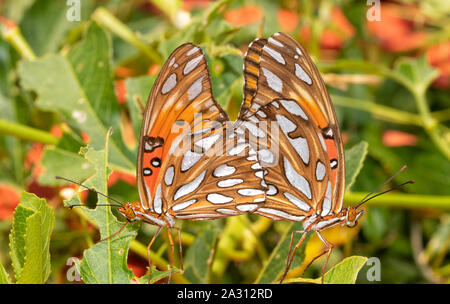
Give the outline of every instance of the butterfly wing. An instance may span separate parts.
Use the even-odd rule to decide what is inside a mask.
[[[212,97],[211,84],[206,60],[201,49],[190,43],[186,43],[177,48],[166,61],[152,89],[145,110],[142,124],[137,166],[137,183],[142,205],[146,209],[151,209],[152,197],[155,192],[156,181],[163,163],[174,140],[182,131],[184,125],[200,128],[206,128],[216,124],[223,125],[228,119],[227,115]],[[200,114],[202,118],[195,120]]]
[[[168,212],[179,218],[201,219],[218,217],[243,213],[238,209],[253,208],[257,206],[245,206],[246,202],[253,203],[264,198],[260,179],[255,174],[256,156],[250,157],[252,151],[248,144],[239,155],[227,153],[237,142],[237,136],[232,136],[227,127],[228,117],[212,96],[211,83],[206,60],[200,48],[191,44],[184,44],[175,50],[166,62],[153,88],[144,115],[137,166],[138,188],[143,208],[159,214]],[[244,207],[235,206],[242,203]],[[251,189],[246,191],[240,189]]]
[[[239,116],[243,120],[247,120],[255,114],[260,108],[268,105],[276,99],[293,100],[303,111],[312,125],[307,124],[300,118],[291,117],[296,126],[309,130],[304,135],[306,139],[314,141],[308,143],[309,156],[318,155],[325,167],[331,186],[332,210],[338,212],[342,207],[342,203],[345,187],[344,152],[338,122],[328,93],[323,80],[319,72],[308,54],[300,44],[289,36],[282,33],[276,33],[263,43],[259,39],[252,44],[246,54],[259,59],[258,72],[247,70],[243,71],[245,75],[256,75],[256,90],[252,95],[251,101],[244,106]],[[302,173],[305,178],[315,184],[313,167]],[[287,157],[291,163],[299,161],[299,159]],[[255,87],[250,82],[243,87]],[[321,158],[322,152],[326,152],[326,159]],[[265,108],[277,111],[272,105]],[[285,140],[279,144],[289,144],[289,140]],[[252,76],[243,76],[246,81]],[[323,200],[319,196],[314,200]],[[292,109],[280,107],[287,111]],[[325,145],[317,145],[321,141]],[[313,206],[320,202],[314,201]],[[292,146],[291,153],[296,148]],[[311,162],[311,167],[315,162]]]

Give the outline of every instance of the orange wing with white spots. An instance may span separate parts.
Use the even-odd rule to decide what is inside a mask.
[[[322,78],[313,62],[302,46],[289,36],[282,33],[276,33],[268,39],[256,39],[249,47],[244,60],[244,100],[239,119],[244,120],[259,120],[280,123],[277,116],[293,129],[286,134],[280,124],[280,164],[275,168],[270,169],[265,179],[269,187],[273,187],[268,180],[275,181],[283,175],[285,182],[288,175],[297,176],[297,180],[306,180],[310,186],[314,185],[315,189],[311,188],[311,197],[301,195],[302,190],[307,189],[295,188],[300,194],[291,200],[284,195],[278,195],[276,199],[268,195],[267,201],[271,208],[276,208],[277,203],[281,211],[286,210],[285,206],[295,206],[294,199],[300,199],[308,204],[312,208],[320,208],[316,211],[321,212],[323,201],[327,198],[331,200],[331,211],[338,212],[342,207],[342,203],[345,187],[344,152],[338,122],[328,93]],[[273,105],[275,100],[285,100],[285,105],[278,101],[279,108]],[[323,179],[319,180],[317,172],[324,173]],[[308,155],[310,159],[309,163],[304,162]],[[258,110],[260,115],[265,115],[269,117],[258,117]],[[301,111],[304,117],[295,114]],[[304,213],[300,207],[298,214]],[[281,187],[287,192],[282,183]],[[286,170],[291,167],[295,170]],[[327,188],[330,181],[330,189]]]
[[[211,83],[206,60],[201,49],[193,44],[188,43],[177,48],[167,60],[152,89],[145,111],[142,125],[137,170],[138,186],[142,207],[146,210],[159,214],[169,213],[177,218],[194,219],[207,219],[238,214],[256,209],[257,204],[264,200],[264,190],[261,177],[259,177],[255,153],[248,144],[242,146],[235,134],[226,114],[212,96]]]

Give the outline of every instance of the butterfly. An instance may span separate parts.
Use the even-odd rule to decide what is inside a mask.
[[[256,153],[247,140],[248,132],[236,132],[237,126],[246,123],[239,120],[232,124],[226,113],[212,97],[211,82],[206,60],[201,48],[190,43],[186,43],[178,47],[166,61],[151,91],[143,116],[137,162],[137,183],[140,201],[123,204],[118,210],[130,222],[139,220],[157,226],[157,231],[147,247],[150,275],[151,269],[150,248],[162,227],[168,227],[168,235],[171,246],[170,261],[172,269],[173,262],[174,246],[170,230],[176,229],[180,240],[180,229],[173,225],[176,219],[193,220],[209,220],[251,212],[257,208],[264,200],[266,187],[262,178],[262,169],[257,160]],[[182,254],[180,241],[180,258],[182,267]]]
[[[257,124],[266,123],[269,140],[264,144],[254,144],[260,164],[264,169],[264,179],[267,186],[265,203],[259,206],[255,213],[277,221],[282,220],[303,222],[303,230],[292,232],[286,268],[280,282],[284,279],[297,249],[303,241],[308,231],[315,231],[326,247],[329,256],[333,247],[322,235],[320,231],[339,224],[345,224],[350,227],[354,227],[364,212],[353,207],[343,207],[343,198],[345,187],[344,151],[339,126],[333,106],[323,80],[315,65],[303,47],[294,39],[284,33],[276,33],[267,39],[258,38],[249,45],[244,61],[244,100],[239,119]],[[302,233],[300,240],[292,251],[294,233]]]

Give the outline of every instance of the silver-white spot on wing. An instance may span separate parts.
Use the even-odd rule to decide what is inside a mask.
[[[268,42],[276,45],[280,47],[284,47],[284,45],[280,42],[276,40],[271,37],[268,39]]]
[[[258,150],[258,159],[263,162],[270,164],[271,164],[275,161],[273,153],[270,150],[266,149],[260,149],[262,150]]]
[[[293,186],[304,194],[308,199],[312,199],[312,196],[310,187],[309,183],[302,175],[298,174],[292,166],[288,159],[285,157],[283,157],[284,163],[284,169],[286,176],[286,177],[291,184]]]
[[[239,189],[237,192],[242,195],[245,196],[253,196],[257,195],[264,194],[264,191],[257,189],[253,189],[249,188],[247,189]]]
[[[177,199],[190,193],[196,190],[204,179],[205,178],[206,170],[199,174],[194,180],[187,184],[182,186],[175,192],[173,200],[177,200]]]
[[[172,210],[174,211],[178,211],[186,208],[193,204],[198,200],[195,199],[190,200],[185,202],[179,203],[173,206],[172,205]]]
[[[242,179],[228,179],[217,182],[217,185],[222,188],[227,187],[231,187],[242,183],[245,181]]]
[[[183,172],[189,169],[193,166],[199,161],[203,154],[188,150],[183,157],[181,165],[181,169]]]
[[[266,191],[266,195],[271,196],[273,196],[277,194],[278,192],[278,191],[277,187],[271,184],[269,185],[268,186],[268,190]]]
[[[295,216],[283,211],[270,208],[259,208],[257,213],[261,213],[260,212],[271,214],[281,218],[293,221],[301,221],[306,217],[304,216]]]
[[[197,97],[202,91],[202,80],[204,77],[205,76],[201,76],[189,87],[188,92],[188,96],[190,101],[191,101]]]
[[[162,210],[162,206],[161,189],[161,184],[158,184],[157,188],[153,202],[153,207],[155,212],[159,214],[161,214]]]
[[[276,118],[279,125],[284,133],[289,137],[287,134],[293,131],[297,128],[296,124],[283,115],[279,114],[276,114]]]
[[[318,161],[316,165],[316,178],[318,181],[322,181],[324,179],[326,171],[326,168],[322,162]]]
[[[285,107],[287,111],[295,115],[300,116],[305,120],[308,120],[308,117],[301,108],[298,104],[298,103],[292,100],[280,100],[281,104]]]
[[[267,52],[271,57],[280,63],[284,65],[286,64],[286,63],[283,57],[279,52],[274,50],[266,45],[263,47],[263,51]]]
[[[260,128],[255,124],[250,122],[245,122],[244,124],[245,126],[250,132],[253,136],[257,137],[262,138],[266,137],[266,133]]]
[[[310,210],[310,206],[308,204],[301,200],[297,197],[287,192],[283,192],[284,196],[292,203],[297,206],[297,207],[303,211],[307,212]]]
[[[211,193],[206,196],[207,201],[208,201],[214,204],[224,204],[233,201],[233,197],[229,197],[221,194],[215,193]]]
[[[263,67],[262,68],[263,72],[265,77],[270,88],[279,93],[282,93],[282,80],[276,75],[269,70]]]
[[[228,215],[236,215],[241,214],[235,210],[226,208],[219,208],[215,210],[217,211],[215,212],[217,212]]]
[[[292,138],[287,134],[295,130],[297,127],[293,122],[284,116],[282,115],[277,114],[276,117],[279,124],[283,132],[286,136],[298,154],[302,159],[302,161],[306,164],[308,164],[309,160],[309,149],[308,144],[306,139],[300,136],[296,138]]]
[[[167,77],[166,81],[165,81],[161,90],[162,93],[165,94],[169,92],[175,87],[177,83],[176,79],[176,75],[177,74],[173,73]]]
[[[173,180],[174,176],[174,166],[171,166],[166,169],[166,170],[164,178],[165,182],[166,185],[168,186],[172,185]]]
[[[309,85],[312,85],[312,81],[310,77],[303,69],[299,64],[295,63],[295,75],[300,79]]]
[[[236,170],[236,168],[232,166],[228,166],[227,164],[223,164],[214,169],[213,176],[216,177],[222,177],[227,176],[233,174]]]
[[[221,135],[215,134],[217,135],[212,135],[208,137],[204,138],[201,139],[196,142],[195,143],[194,145],[198,147],[203,149],[203,151],[205,151],[209,150],[219,137]]]
[[[243,212],[249,212],[254,210],[259,206],[256,204],[243,204],[236,206],[237,209]]]
[[[187,63],[184,68],[183,73],[185,75],[189,74],[192,70],[196,68],[200,61],[202,60],[203,56],[202,57],[201,55],[197,57],[187,62]]]
[[[247,144],[240,144],[232,148],[228,151],[228,155],[231,156],[236,156],[240,154],[240,153],[244,151],[244,149],[249,145]]]
[[[187,52],[186,53],[187,56],[189,56],[193,54],[199,50],[199,49],[198,47],[194,47],[192,48]]]
[[[327,187],[324,200],[323,200],[321,216],[325,216],[329,214],[331,210],[331,183],[329,180]]]

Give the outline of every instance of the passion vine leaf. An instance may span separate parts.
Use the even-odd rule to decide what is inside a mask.
[[[2,264],[0,264],[0,284],[9,284],[11,283],[9,278],[8,274],[4,268]]]
[[[277,245],[273,250],[269,258],[265,263],[255,282],[261,284],[266,284],[274,282],[278,279],[284,270],[286,265],[287,257],[289,251],[289,247],[292,231],[301,231],[303,228],[301,222],[290,223],[289,229],[281,236],[280,240]],[[291,266],[291,269],[301,265],[305,257],[304,252],[307,242],[313,232],[309,232],[302,244],[297,251]],[[301,235],[297,233],[294,235],[293,248],[297,243]]]
[[[346,190],[350,190],[351,187],[354,183],[362,167],[366,156],[368,151],[368,142],[362,141],[351,148],[345,151],[345,166],[346,170],[345,174],[346,186]]]
[[[150,281],[150,285],[160,280],[164,279],[168,277],[170,272],[169,270],[162,271],[158,270],[155,266],[152,266],[152,277]],[[145,284],[149,283],[148,278],[149,274],[147,274],[139,278],[134,279],[136,283]],[[178,269],[173,267],[172,271],[172,275],[182,272]]]
[[[24,88],[35,91],[38,95],[36,105],[43,110],[57,112],[75,129],[83,132],[89,136],[91,145],[98,150],[103,148],[107,131],[111,126],[115,129],[110,145],[112,166],[127,172],[135,172],[134,156],[125,146],[121,135],[119,106],[115,97],[111,66],[111,41],[103,30],[93,22],[88,28],[83,40],[69,52],[67,56],[56,54],[51,54],[34,61],[21,61],[19,68],[19,74]]]
[[[145,107],[150,94],[150,91],[156,78],[155,76],[141,76],[139,77],[128,78],[125,80],[126,94],[126,99],[134,131],[136,135],[139,135],[141,127],[143,114],[140,108]]]
[[[13,222],[11,232],[9,237],[10,241],[10,254],[16,278],[17,283],[38,284],[44,284],[48,278],[51,270],[49,246],[50,242],[50,236],[53,229],[55,220],[52,208],[48,206],[45,199],[41,199],[32,194],[23,191],[19,204],[15,209]]]
[[[213,258],[215,244],[217,240],[218,234],[217,228],[209,222],[204,230],[197,236],[187,252],[184,264],[185,268],[184,276],[192,283],[201,284],[208,283],[209,281],[210,271]]]
[[[435,78],[439,77],[439,71],[428,64],[424,55],[416,59],[414,58],[402,58],[396,63],[395,68],[388,76],[390,76],[401,83],[405,86],[412,92],[419,94],[424,94]]]
[[[98,206],[94,209],[83,208],[84,211],[92,222],[99,228],[101,239],[106,239],[97,243],[89,249],[84,251],[83,258],[80,265],[81,276],[84,282],[101,284],[108,283],[130,283],[133,277],[133,273],[127,266],[127,257],[130,244],[136,235],[139,224],[127,224],[123,230],[117,235],[111,238],[107,238],[120,230],[124,223],[118,221],[112,212],[110,206]],[[107,195],[107,181],[110,171],[108,168],[108,148],[109,132],[108,132],[103,150],[99,150],[89,147],[83,151],[86,159],[93,165],[95,172],[85,183],[86,186]],[[98,195],[98,205],[113,204],[102,196]],[[79,199],[76,197],[70,201],[66,202],[66,206],[80,204]]]
[[[357,256],[352,256],[346,258],[325,273],[323,281],[324,284],[355,284],[358,274],[368,259],[367,257]],[[314,283],[318,284],[322,283],[322,278],[320,277],[316,279],[295,278],[287,280],[288,282],[307,283]]]

